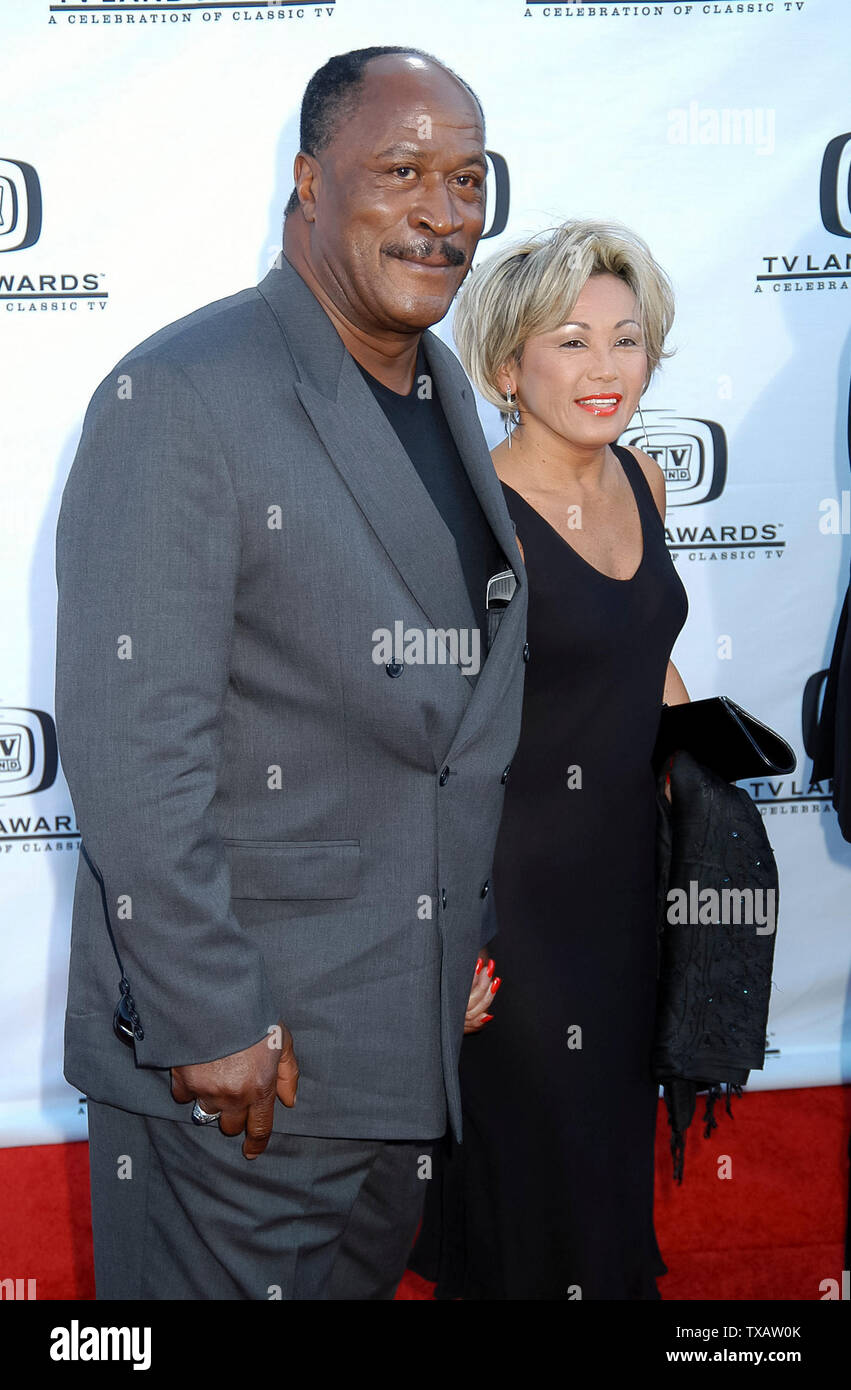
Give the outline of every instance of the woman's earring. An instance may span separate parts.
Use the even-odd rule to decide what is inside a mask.
[[[511,422],[512,411],[511,400],[512,393],[508,385],[505,393],[508,410],[505,421],[505,427],[508,440],[508,446],[511,447],[511,437],[514,427]]]

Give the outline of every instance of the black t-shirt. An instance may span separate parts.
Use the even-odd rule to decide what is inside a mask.
[[[501,548],[496,540],[466,471],[437,395],[421,340],[419,341],[413,388],[406,396],[395,392],[371,375],[360,363],[356,364],[395,431],[443,519],[454,536],[472,605],[481,631],[484,651],[486,629],[486,591],[488,579],[506,567]],[[418,391],[423,376],[431,380],[432,390],[430,398],[420,398]]]

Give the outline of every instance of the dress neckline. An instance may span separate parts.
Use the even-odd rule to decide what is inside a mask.
[[[520,493],[500,479],[502,487],[514,494],[553,534],[576,559],[600,578],[609,582],[619,584],[631,584],[637,579],[645,564],[647,556],[647,540],[641,503],[638,492],[630,472],[625,466],[622,459],[614,453],[629,483],[637,509],[642,539],[642,553],[637,568],[631,576],[623,579],[605,573],[585,559],[543,515]],[[631,457],[636,467],[640,467]]]

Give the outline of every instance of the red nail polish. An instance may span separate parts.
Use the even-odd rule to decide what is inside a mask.
[[[490,1014],[483,1014],[480,1021],[483,1022],[491,1021],[494,1016]]]
[[[477,977],[480,973],[483,967],[484,961],[480,958],[479,958],[476,965],[475,976]]]
[[[487,970],[487,974],[490,979],[493,975],[495,966],[495,962],[491,959],[488,964]]]
[[[494,981],[491,987],[491,994],[495,995],[501,983],[500,977],[497,977]]]

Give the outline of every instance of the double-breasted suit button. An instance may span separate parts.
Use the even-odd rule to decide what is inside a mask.
[[[490,885],[490,881],[486,880],[482,886],[480,895],[483,899],[486,897],[489,891]]]
[[[400,676],[404,669],[404,664],[399,662],[392,661],[387,663],[385,669],[387,674],[392,678],[396,678]]]
[[[527,641],[524,645],[522,653],[523,659],[524,662],[528,662],[530,658],[530,649],[529,644]]]
[[[509,763],[505,768],[501,776],[501,783],[505,784],[507,781],[509,775],[511,764]]]
[[[450,769],[448,765],[441,770],[439,777],[439,782],[440,786],[444,786],[446,783],[450,774]]]

